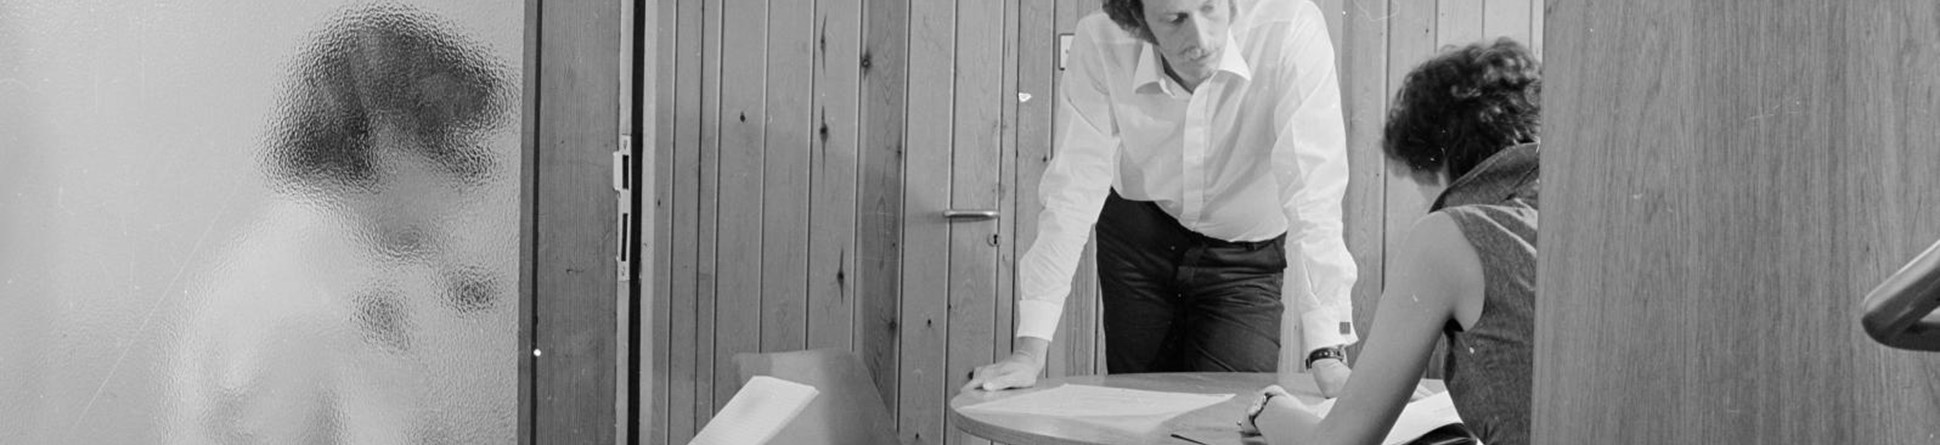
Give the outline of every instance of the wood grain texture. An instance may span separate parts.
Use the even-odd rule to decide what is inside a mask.
[[[1531,31],[1531,40],[1530,44],[1534,53],[1540,58],[1544,54],[1543,50],[1544,46],[1544,25],[1550,3],[1557,0],[1532,0]]]
[[[1050,158],[1055,97],[1052,85],[1057,74],[1056,2],[1040,2],[1019,3],[1016,68],[1018,101],[1014,117],[1015,145],[1007,176],[1014,199],[1009,207],[1005,209],[1006,224],[1014,233],[1011,237],[1013,258],[1021,257],[1036,239],[1036,228],[1042,205],[1037,192],[1039,182]],[[1058,353],[1047,354],[1046,371],[1047,375],[1060,376],[1069,365]],[[1013,279],[1010,291],[1014,299],[1022,296]],[[1070,337],[1061,335],[1053,345],[1071,343]],[[1013,347],[1012,340],[1006,338],[1005,345]],[[1062,350],[1054,346],[1053,351]]]
[[[861,125],[860,62],[862,41],[862,9],[860,0],[820,0],[815,5],[814,119],[811,130],[810,173],[808,280],[808,348],[836,348],[854,351],[857,313],[856,289],[852,276],[857,267],[858,170],[860,166],[858,137]]]
[[[518,368],[517,442],[521,445],[534,444],[535,396],[535,357],[529,353],[535,346],[536,326],[526,320],[533,320],[537,310],[537,225],[538,153],[540,149],[539,114],[540,72],[541,7],[540,0],[526,0],[524,4],[524,18],[520,120],[521,133],[519,167],[520,184],[519,275],[519,293],[516,360]]]
[[[1003,105],[998,123],[1000,130],[999,163],[995,185],[998,196],[997,208],[1002,218],[998,221],[996,282],[993,295],[995,301],[992,339],[991,362],[1006,357],[1012,352],[1015,333],[1016,269],[1019,252],[1015,234],[1020,230],[1011,219],[1016,214],[1018,149],[1020,133],[1017,124],[1020,113],[1020,21],[1021,4],[1005,3],[1003,9],[1003,58],[1000,68],[1002,86],[995,100]]]
[[[656,108],[653,120],[647,123],[655,128],[653,140],[644,140],[644,150],[655,153],[654,162],[647,164],[653,171],[654,194],[644,206],[653,220],[652,249],[641,250],[653,257],[653,266],[642,271],[652,284],[651,304],[652,314],[644,331],[654,350],[642,359],[651,379],[642,384],[650,386],[652,396],[643,398],[642,442],[652,444],[667,443],[671,416],[671,393],[676,386],[690,387],[691,383],[679,386],[674,379],[674,357],[685,352],[675,350],[675,345],[691,351],[691,344],[674,342],[674,308],[682,298],[674,294],[676,252],[691,244],[691,237],[676,244],[675,212],[682,207],[676,197],[677,147],[674,136],[678,115],[689,110],[678,108],[676,82],[679,59],[671,53],[678,50],[675,1],[650,2],[649,7],[656,8],[655,19],[647,21],[655,34],[653,58],[647,59],[656,79],[646,102]]]
[[[1940,221],[1912,215],[1940,201],[1940,176],[1907,173],[1904,166],[1930,166],[1940,159],[1927,141],[1938,135],[1928,112],[1940,103],[1932,76],[1908,74],[1940,68],[1934,47],[1934,5],[1892,2],[1817,2],[1793,0],[1751,5],[1644,2],[1562,2],[1552,5],[1556,53],[1546,68],[1545,212],[1537,334],[1534,442],[1553,443],[1621,437],[1640,443],[1931,443],[1940,425],[1940,357],[1888,350],[1868,341],[1857,325],[1862,294],[1940,233]]]
[[[770,2],[767,15],[766,70],[764,137],[764,151],[760,175],[762,212],[761,236],[756,238],[761,252],[760,351],[789,351],[802,349],[806,344],[808,317],[808,290],[810,163],[814,84],[814,2],[807,1]]]
[[[951,162],[954,121],[956,4],[940,0],[920,0],[910,2],[908,69],[908,99],[903,217],[903,245],[906,253],[902,267],[901,356],[898,424],[901,440],[916,444],[945,444],[944,408],[950,382],[957,381],[964,372],[948,368],[950,317],[952,242],[949,223],[939,213],[951,205]]]
[[[766,101],[768,10],[766,4],[730,1],[724,6],[722,36],[722,69],[719,189],[719,229],[715,323],[715,342],[713,374],[715,406],[710,411],[718,411],[740,387],[732,357],[736,353],[760,352],[765,310],[762,306],[764,201],[765,143],[769,121]]]
[[[1383,288],[1386,207],[1387,159],[1381,148],[1382,130],[1386,121],[1388,98],[1388,0],[1350,0],[1342,5],[1345,14],[1340,28],[1331,29],[1332,33],[1340,35],[1342,44],[1336,47],[1348,145],[1350,180],[1343,204],[1343,236],[1349,251],[1356,263],[1358,276],[1353,288],[1354,323],[1364,336],[1372,325],[1373,315]],[[1350,363],[1357,358],[1361,348],[1357,345],[1350,349]]]
[[[948,208],[914,208],[919,211],[939,212],[945,209],[996,209],[1001,204],[1000,179],[1004,101],[1003,97],[1004,2],[957,2],[956,9],[955,46],[951,141],[948,145],[950,159]],[[949,222],[948,291],[947,359],[942,374],[941,400],[947,400],[957,387],[968,382],[968,370],[990,363],[995,350],[999,246],[1002,218],[985,220]],[[944,421],[945,444],[978,443]],[[911,295],[922,295],[926,289],[917,288]]]
[[[1391,100],[1404,84],[1407,73],[1434,54],[1438,45],[1438,30],[1441,19],[1440,5],[1451,0],[1393,0],[1388,11],[1389,27],[1385,97]],[[1432,197],[1440,187],[1419,183],[1409,173],[1405,164],[1384,157],[1385,169],[1383,207],[1383,260],[1397,255],[1414,223],[1426,213]],[[1424,372],[1428,377],[1441,377],[1445,340],[1437,340],[1437,345]],[[1356,307],[1356,312],[1371,322],[1376,305]],[[1383,285],[1393,281],[1392,270],[1383,268],[1380,275]],[[1365,326],[1368,331],[1379,331],[1381,326]],[[1469,15],[1451,12],[1455,16]]]
[[[1847,320],[1859,319],[1858,298],[1940,237],[1940,219],[1931,218],[1932,209],[1940,208],[1940,194],[1934,176],[1920,167],[1940,165],[1940,154],[1931,141],[1940,140],[1940,126],[1932,125],[1940,114],[1940,81],[1929,75],[1940,70],[1940,27],[1931,26],[1940,16],[1940,6],[1929,2],[1868,2],[1845,13],[1843,37],[1848,48],[1846,81],[1839,90],[1846,105],[1843,120],[1832,123],[1845,129],[1832,143],[1838,147],[1862,148],[1861,154],[1835,157],[1834,172],[1846,172],[1832,184],[1837,204],[1832,213],[1846,219],[1850,230],[1838,231],[1836,256],[1850,258],[1842,274],[1853,281],[1832,286],[1833,295],[1854,296],[1833,308]],[[1864,377],[1847,396],[1852,404],[1853,443],[1919,443],[1940,437],[1940,423],[1926,421],[1940,417],[1940,355],[1882,348],[1855,329],[1847,328],[1845,342],[1858,346],[1849,371]]]
[[[678,233],[691,233],[695,226],[690,219],[683,218],[691,207],[687,192],[693,190],[692,180],[699,170],[691,165],[692,153],[683,153],[675,130],[699,114],[697,103],[687,102],[682,68],[699,62],[686,56],[688,47],[680,42],[685,30],[698,24],[698,19],[683,26],[679,21],[682,12],[676,0],[659,0],[649,4],[656,12],[649,25],[655,34],[653,59],[656,78],[650,102],[655,108],[655,136],[645,148],[656,153],[653,163],[655,187],[654,199],[650,208],[655,222],[654,249],[646,250],[656,258],[650,278],[654,284],[652,325],[649,331],[655,348],[648,365],[651,370],[653,396],[643,404],[650,419],[644,427],[644,443],[661,444],[670,442],[669,434],[675,419],[672,393],[684,391],[691,400],[691,357],[682,362],[678,357],[692,355],[691,329],[677,336],[677,325],[691,326],[691,289],[677,294],[677,282],[691,283],[693,236],[679,237]],[[680,377],[680,363],[689,363],[685,382]],[[688,309],[676,316],[676,308]]]
[[[621,74],[625,72],[618,36],[621,30],[617,2],[559,2],[540,4],[538,139],[535,206],[536,268],[534,279],[533,348],[545,353],[533,360],[532,438],[536,441],[607,443],[615,441],[617,374],[614,363],[620,358],[614,320],[618,312],[614,293],[618,282],[614,257],[617,230],[613,221],[618,207],[611,186],[611,153],[618,148]]]
[[[858,224],[857,280],[860,284],[857,297],[860,302],[856,344],[890,413],[896,415],[900,396],[900,330],[907,326],[900,319],[903,250],[904,144],[907,87],[909,4],[902,0],[866,0],[861,67],[862,93],[862,162]]]
[[[635,257],[645,262],[634,277],[640,288],[638,303],[643,308],[637,329],[640,348],[635,361],[637,380],[633,431],[628,439],[634,443],[666,443],[664,428],[668,418],[667,399],[669,354],[671,287],[671,228],[672,166],[670,162],[675,113],[673,87],[675,59],[662,55],[672,50],[676,27],[670,25],[675,14],[673,1],[640,1],[639,52],[636,63],[641,76],[636,105],[641,109],[639,123],[642,134],[633,142],[641,160],[637,164],[644,175],[640,183],[649,190],[637,192],[641,197],[635,211],[636,218],[642,221],[640,242]]]
[[[1533,4],[1538,0],[1483,0],[1482,38],[1491,39],[1498,37],[1509,37],[1525,45],[1532,45],[1531,17],[1540,11]]]
[[[1100,286],[1097,281],[1095,236],[1088,239],[1072,281],[1071,292],[1067,297],[1058,336],[1061,340],[1054,342],[1053,356],[1062,356],[1067,363],[1067,375],[1103,374],[1107,372],[1101,318]],[[1100,12],[1100,0],[1068,0],[1057,2],[1057,34],[1075,34],[1078,22],[1086,16]],[[1056,80],[1061,88],[1062,74]],[[1054,145],[1051,156],[1057,152]]]
[[[671,155],[662,161],[671,165],[672,197],[667,203],[672,235],[667,247],[669,282],[667,330],[667,383],[661,392],[667,395],[664,430],[665,443],[682,442],[697,430],[694,416],[698,347],[698,319],[701,230],[701,123],[707,114],[701,111],[703,76],[701,9],[698,1],[675,2],[673,52],[664,56],[673,60],[674,127],[662,136],[672,140],[665,148]]]
[[[702,92],[700,134],[700,156],[699,237],[696,324],[697,337],[695,370],[696,381],[693,428],[697,431],[709,421],[718,404],[726,404],[727,396],[716,402],[717,356],[717,322],[721,277],[721,188],[723,119],[729,116],[723,112],[723,28],[724,15],[720,0],[705,0],[701,2],[703,36],[701,63]]]
[[[1485,0],[1438,0],[1436,30],[1436,51],[1452,46],[1459,46],[1480,41],[1484,36]]]

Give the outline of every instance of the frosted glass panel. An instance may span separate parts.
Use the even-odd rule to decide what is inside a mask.
[[[523,51],[522,1],[435,0],[392,2],[300,0],[0,0],[0,443],[509,443],[516,428],[520,63]]]

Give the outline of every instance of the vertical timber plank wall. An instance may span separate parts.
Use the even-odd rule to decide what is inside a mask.
[[[909,2],[908,51],[908,102],[903,219],[902,283],[899,292],[902,307],[900,345],[899,435],[905,443],[922,444],[943,443],[944,415],[939,407],[946,406],[949,382],[947,366],[949,316],[951,241],[949,224],[938,211],[949,207],[951,194],[950,147],[952,140],[952,101],[955,90],[955,2],[946,0],[913,0]]]
[[[732,354],[826,347],[852,350],[863,359],[906,441],[967,443],[945,423],[944,406],[971,367],[1008,353],[1014,329],[1015,261],[1035,239],[1038,179],[1056,150],[1054,122],[1059,78],[1059,37],[1101,6],[1099,0],[968,2],[937,0],[818,0],[811,2],[724,2],[720,0],[663,0],[663,79],[673,116],[660,136],[666,242],[662,301],[665,369],[650,442],[684,443],[739,386]],[[1542,0],[1320,0],[1336,45],[1353,173],[1345,209],[1347,243],[1362,271],[1354,290],[1357,320],[1366,334],[1382,284],[1384,254],[1425,211],[1426,202],[1411,179],[1393,174],[1378,145],[1390,98],[1407,71],[1447,44],[1500,35],[1537,39]],[[1053,377],[1105,372],[1095,273],[1089,260],[1081,266],[1045,373]],[[947,224],[937,212],[948,208],[1001,210],[1000,220]]]
[[[857,344],[857,317],[861,306],[854,303],[857,294],[853,276],[858,264],[858,171],[861,167],[858,140],[861,127],[860,62],[863,11],[859,0],[822,0],[817,2],[815,15],[814,108],[810,169],[809,279],[808,347],[853,350]]]
[[[1330,16],[1341,16],[1340,26],[1329,28],[1339,43],[1336,48],[1349,155],[1350,181],[1344,200],[1343,228],[1346,244],[1358,267],[1358,278],[1353,288],[1354,321],[1365,336],[1370,326],[1383,282],[1386,208],[1387,160],[1378,145],[1385,122],[1388,99],[1391,95],[1388,84],[1390,2],[1386,0],[1347,0],[1339,9],[1322,9]],[[1359,347],[1352,347],[1349,353],[1358,358]]]
[[[1857,325],[1862,295],[1940,236],[1932,210],[1940,205],[1940,153],[1930,142],[1940,136],[1932,110],[1940,107],[1940,50],[1933,22],[1940,12],[1932,2],[1782,0],[1751,5],[1620,0],[1556,2],[1548,35],[1557,50],[1546,71],[1545,219],[1542,236],[1536,354],[1534,442],[1728,443],[1934,443],[1940,425],[1940,354],[1887,349],[1869,340]]]
[[[620,3],[608,1],[539,1],[538,103],[536,130],[537,159],[534,210],[535,249],[532,348],[543,353],[532,358],[531,430],[521,432],[537,442],[613,443],[616,439],[616,398],[624,396],[615,364],[622,353],[615,328],[619,314],[615,255],[617,202],[612,188],[610,160],[621,132],[621,108],[626,71],[621,45]]]
[[[724,406],[738,388],[738,371],[732,359],[734,353],[759,351],[762,337],[764,308],[762,298],[763,237],[765,136],[769,119],[766,98],[768,5],[760,2],[727,1],[723,12],[719,168],[717,281],[716,285],[715,340],[712,362],[713,404],[708,411],[715,411]]]
[[[691,299],[672,299],[678,270],[691,270],[692,262],[676,266],[671,260],[691,250],[694,237],[677,238],[675,234],[694,229],[692,222],[678,216],[683,191],[691,189],[682,181],[698,171],[690,167],[684,171],[676,166],[692,161],[673,150],[676,125],[699,114],[683,107],[680,98],[687,97],[674,81],[679,78],[678,51],[683,47],[678,40],[680,27],[676,25],[679,12],[674,2],[643,2],[649,18],[641,25],[650,36],[643,50],[654,58],[641,61],[651,79],[647,83],[645,106],[655,108],[641,125],[652,125],[652,138],[640,138],[636,144],[642,152],[652,153],[653,162],[643,163],[642,168],[653,172],[654,190],[643,206],[652,213],[636,216],[653,220],[651,238],[653,248],[640,250],[643,255],[652,255],[652,268],[643,268],[639,280],[648,280],[653,289],[641,303],[653,308],[649,326],[643,327],[653,348],[641,367],[650,371],[650,379],[643,378],[643,385],[650,385],[651,396],[641,401],[641,443],[665,443],[670,429],[674,365],[676,354],[691,354],[691,341],[674,341],[675,318],[672,314],[678,300],[691,305]],[[683,322],[691,324],[691,308],[682,314]],[[691,394],[690,376],[682,386]],[[680,345],[687,351],[673,351],[671,345]],[[675,228],[674,221],[682,221],[685,227]],[[691,339],[691,333],[685,333],[684,339]],[[676,190],[677,182],[684,187]]]
[[[954,108],[950,143],[936,146],[935,150],[948,152],[949,204],[944,208],[970,210],[999,209],[999,174],[1006,103],[1014,103],[1014,95],[1006,101],[1002,94],[1004,59],[1005,2],[956,2],[954,55],[951,59],[954,93],[949,102],[940,106]],[[948,328],[944,343],[947,354],[944,366],[935,374],[943,380],[941,387],[926,387],[943,402],[922,406],[925,417],[948,417],[942,408],[958,387],[967,382],[966,371],[991,362],[995,349],[996,300],[1010,293],[998,293],[998,248],[1002,243],[999,227],[1005,218],[976,221],[946,221],[949,238],[947,301]],[[978,443],[946,421],[940,436],[917,436],[917,443]],[[932,293],[935,288],[904,288],[904,294],[917,299]],[[911,207],[919,219],[926,216],[919,213],[936,211],[934,207]]]
[[[809,167],[811,102],[813,90],[814,21],[814,1],[770,2],[768,15],[766,114],[763,126],[765,150],[762,173],[757,173],[762,184],[761,199],[763,203],[761,236],[755,238],[761,252],[760,351],[800,350],[806,345],[808,300],[807,285],[809,231]]]
[[[901,330],[909,327],[901,319],[903,194],[907,90],[909,4],[899,0],[868,0],[864,2],[864,48],[859,64],[863,71],[863,142],[858,229],[860,261],[856,275],[859,291],[854,300],[860,306],[858,352],[870,372],[890,414],[900,413]]]

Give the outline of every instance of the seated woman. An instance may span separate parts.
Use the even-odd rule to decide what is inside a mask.
[[[1276,387],[1266,390],[1250,420],[1272,444],[1374,444],[1383,438],[1412,394],[1439,334],[1450,340],[1446,361],[1447,384],[1457,410],[1470,430],[1490,445],[1515,445],[1529,442],[1536,267],[1539,99],[1539,63],[1523,45],[1505,38],[1490,44],[1474,44],[1440,55],[1411,71],[1394,102],[1385,131],[1385,154],[1407,165],[1418,182],[1447,185],[1426,216],[1417,221],[1397,256],[1388,263],[1393,273],[1380,299],[1368,341],[1339,400],[1324,420]]]

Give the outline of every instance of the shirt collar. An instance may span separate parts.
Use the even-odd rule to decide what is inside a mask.
[[[1132,77],[1132,90],[1144,92],[1146,88],[1158,88],[1170,95],[1174,84],[1164,72],[1163,64],[1154,44],[1146,42],[1141,44],[1142,49],[1137,66]],[[1223,46],[1219,70],[1235,75],[1243,81],[1249,81],[1252,74],[1250,66],[1245,60],[1233,35],[1229,34]]]
[[[1519,200],[1529,207],[1535,207],[1539,189],[1539,143],[1532,142],[1506,148],[1486,159],[1460,178],[1453,180],[1433,204],[1430,211],[1470,204],[1498,204],[1512,200]]]

